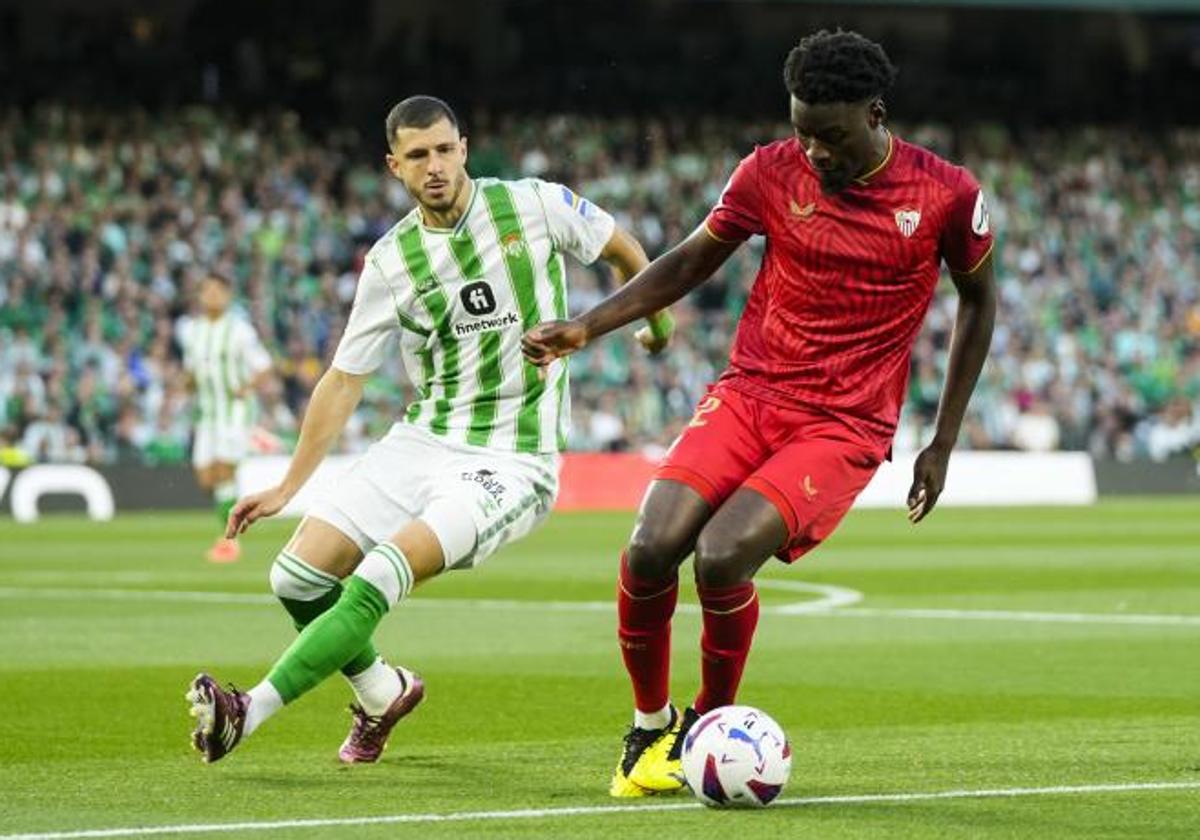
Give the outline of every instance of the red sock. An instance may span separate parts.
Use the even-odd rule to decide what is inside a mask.
[[[752,581],[729,587],[697,587],[702,610],[703,630],[701,640],[702,662],[702,685],[694,704],[696,711],[703,714],[721,706],[733,704],[750,649],[759,614],[759,600]]]
[[[677,574],[661,579],[638,578],[629,570],[625,554],[622,553],[617,594],[619,627],[618,633],[622,656],[632,684],[636,708],[645,713],[657,712],[669,702],[670,640],[671,620],[676,606],[678,591]]]

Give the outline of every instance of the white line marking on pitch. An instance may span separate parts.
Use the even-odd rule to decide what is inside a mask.
[[[414,824],[531,819],[548,819],[565,817],[692,810],[704,808],[698,801],[629,805],[588,806],[475,812],[385,815],[381,816],[226,823],[190,824],[0,835],[0,840],[74,840],[78,838],[128,837],[170,834],[193,834],[222,832],[380,825],[387,824]],[[1184,781],[1019,788],[852,795],[781,799],[771,808],[848,804],[896,803],[937,800],[1001,798],[1200,789],[1200,781]]]
[[[1029,611],[898,608],[877,608],[848,606],[862,601],[862,593],[850,589],[802,582],[767,579],[758,582],[761,588],[814,592],[824,596],[810,601],[761,607],[764,613],[817,618],[829,617],[934,620],[970,620],[1045,623],[1165,626],[1200,626],[1200,615],[1172,614],[1072,613]],[[94,600],[132,600],[256,605],[275,604],[274,597],[266,594],[195,591],[124,589],[92,589],[45,587],[0,587],[0,599]],[[524,611],[533,606],[546,612],[611,612],[616,608],[612,601],[544,601],[495,599],[421,598],[406,601],[405,609],[458,609],[498,611]],[[698,614],[698,605],[687,603],[678,606],[679,613]]]

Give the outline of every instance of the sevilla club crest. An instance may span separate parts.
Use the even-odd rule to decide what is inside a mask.
[[[921,219],[921,214],[919,209],[907,208],[901,208],[895,212],[895,222],[900,232],[904,237],[909,238],[914,234],[918,227]]]

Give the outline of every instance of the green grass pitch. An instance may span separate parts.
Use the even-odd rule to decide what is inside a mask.
[[[201,667],[245,687],[256,681],[293,636],[285,615],[268,597],[266,569],[294,522],[268,522],[247,537],[241,563],[214,567],[201,558],[213,531],[210,515],[128,515],[100,526],[72,517],[51,517],[31,527],[0,519],[0,840],[20,834],[179,826],[212,837],[710,837],[735,832],[747,837],[1200,837],[1200,499],[1113,501],[1082,509],[941,510],[916,529],[897,511],[854,511],[829,543],[791,569],[772,562],[761,577],[764,613],[739,700],[766,709],[786,728],[795,749],[794,769],[784,805],[757,812],[709,812],[685,795],[618,803],[605,794],[632,702],[615,643],[614,570],[631,515],[557,515],[531,538],[507,548],[479,569],[434,580],[384,622],[377,640],[382,651],[424,675],[427,701],[397,732],[378,766],[339,768],[334,754],[348,726],[348,687],[337,677],[277,716],[221,764],[204,767],[189,746],[184,686]],[[675,619],[674,699],[687,703],[697,687],[699,617],[686,609]],[[846,605],[789,615],[786,607],[835,593]],[[406,821],[305,826],[291,822],[403,816]],[[219,834],[195,826],[243,823]],[[780,580],[835,588],[781,588]]]

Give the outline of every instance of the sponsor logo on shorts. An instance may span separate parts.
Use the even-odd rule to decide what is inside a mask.
[[[497,506],[502,502],[507,489],[506,485],[497,478],[495,471],[486,469],[480,469],[473,471],[463,471],[460,478],[466,482],[478,484],[488,495]]]
[[[813,486],[811,475],[806,474],[800,485],[810,502],[818,495],[819,491]]]

